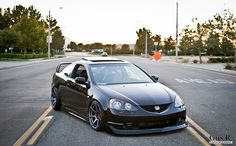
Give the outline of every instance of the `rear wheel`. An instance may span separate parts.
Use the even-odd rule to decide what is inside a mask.
[[[90,104],[89,111],[89,123],[91,127],[95,130],[100,131],[98,130],[103,130],[104,128],[104,113],[102,108],[99,102],[95,101],[94,101]]]
[[[61,102],[58,96],[58,92],[57,88],[53,87],[51,91],[51,105],[54,110],[60,110],[61,104]]]

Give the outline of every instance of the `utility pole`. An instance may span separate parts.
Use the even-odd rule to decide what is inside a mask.
[[[51,16],[50,15],[50,9],[49,11],[49,20],[48,33],[47,41],[48,43],[48,58],[50,58],[50,44],[52,41],[52,39],[50,31],[51,28],[50,27]]]
[[[112,55],[112,50],[113,48],[111,43],[111,57]]]
[[[176,62],[178,62],[178,2],[176,2],[176,48],[175,46],[176,52]]]
[[[145,40],[145,55],[147,58],[147,31],[146,29]]]
[[[133,54],[135,57],[135,46],[133,49]]]

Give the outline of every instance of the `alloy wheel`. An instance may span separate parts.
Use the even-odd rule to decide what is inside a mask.
[[[103,116],[103,112],[98,102],[95,101],[91,103],[89,110],[89,122],[92,128],[96,130],[98,130],[102,129],[103,119],[102,121]]]
[[[56,89],[52,89],[51,94],[51,101],[52,107],[55,107],[56,106],[56,102],[57,98],[56,100],[56,94],[54,90]]]
[[[59,97],[58,98],[57,88],[53,87],[55,88],[52,88],[51,93],[51,98],[50,96],[51,104],[52,108],[55,110],[60,110],[61,103]]]

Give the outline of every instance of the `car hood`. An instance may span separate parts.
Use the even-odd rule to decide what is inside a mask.
[[[173,101],[172,99],[173,91],[170,89],[159,83],[146,83],[144,84],[129,84],[109,85],[99,85],[98,87],[106,94],[111,98],[120,98],[124,100],[129,100],[139,105],[154,105],[167,104],[172,102]]]

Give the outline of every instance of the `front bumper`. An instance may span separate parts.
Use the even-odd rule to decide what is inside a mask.
[[[119,135],[132,135],[139,134],[158,133],[167,132],[182,129],[187,127],[186,116],[186,111],[185,107],[181,109],[172,108],[162,113],[156,114],[158,113],[144,112],[142,111],[137,114],[133,113],[132,115],[125,115],[116,113],[113,111],[106,113],[107,117],[106,122],[107,127],[109,127],[112,132]]]
[[[113,133],[120,135],[131,135],[146,134],[160,133],[172,131],[179,130],[187,127],[187,122],[184,122],[184,123],[180,125],[172,126],[161,128],[144,129],[129,130],[123,129],[124,130],[118,129],[117,129],[114,127],[110,125],[108,125],[108,126]]]

